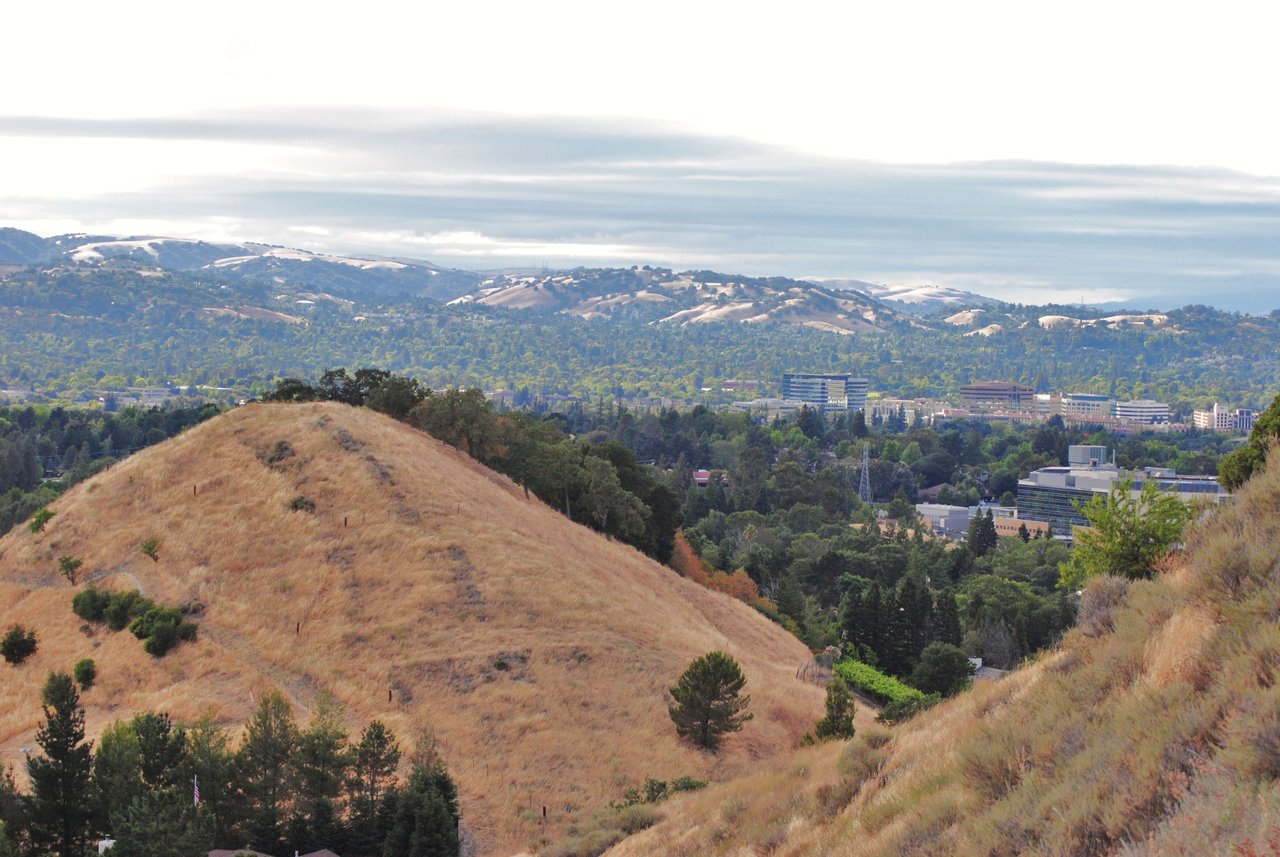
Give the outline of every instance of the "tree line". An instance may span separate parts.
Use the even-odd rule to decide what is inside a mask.
[[[456,788],[429,736],[422,737],[413,751],[405,754],[395,736],[378,720],[368,724],[354,743],[347,737],[340,706],[323,696],[306,728],[297,723],[290,703],[276,691],[263,697],[234,750],[227,732],[208,715],[192,724],[178,723],[163,713],[145,712],[108,726],[96,746],[85,740],[84,715],[76,685],[68,674],[50,673],[42,689],[43,720],[35,736],[39,752],[28,757],[29,793],[18,789],[12,770],[0,771],[0,857],[83,857],[92,840],[109,835],[116,843],[110,852],[118,857],[201,857],[213,848],[250,848],[271,853],[307,852],[326,848],[355,857],[454,857],[458,852],[459,813]]]

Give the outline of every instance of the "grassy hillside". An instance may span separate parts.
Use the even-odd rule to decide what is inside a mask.
[[[252,405],[221,416],[115,466],[64,495],[43,535],[21,527],[0,541],[0,629],[19,621],[39,631],[40,651],[20,667],[0,665],[0,763],[16,764],[33,740],[43,677],[84,657],[96,658],[100,680],[83,698],[91,738],[113,720],[141,709],[164,710],[188,720],[210,709],[221,722],[238,727],[254,709],[253,695],[278,687],[295,703],[303,720],[321,690],[345,703],[353,730],[376,716],[404,740],[423,727],[433,729],[460,788],[463,815],[485,852],[507,853],[562,833],[573,823],[649,776],[727,779],[792,746],[822,712],[822,691],[793,678],[809,652],[786,632],[740,603],[684,580],[635,551],[576,525],[453,449],[375,412],[326,404]],[[666,689],[694,657],[718,647],[739,658],[748,679],[755,719],[714,758],[677,742],[666,712]],[[59,556],[83,557],[82,575],[113,589],[137,587],[162,604],[203,603],[198,640],[154,661],[130,634],[83,629],[69,607],[74,588],[57,574]],[[155,538],[158,562],[143,555],[140,545]],[[314,512],[290,510],[299,496],[314,502]],[[534,818],[545,804],[550,817],[545,828]]]
[[[967,855],[1139,855],[1272,854],[1280,852],[1280,624],[1280,454],[1273,452],[1269,470],[1245,487],[1233,505],[1217,510],[1193,529],[1186,554],[1155,580],[1129,583],[1111,577],[1093,582],[1083,599],[1080,626],[1037,662],[915,718],[894,731],[865,727],[848,745],[811,748],[768,764],[765,772],[670,803],[666,821],[619,844],[610,855],[698,854]]]

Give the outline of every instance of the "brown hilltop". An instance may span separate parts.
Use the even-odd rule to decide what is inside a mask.
[[[689,775],[722,779],[749,771],[756,761],[790,747],[821,713],[821,691],[793,678],[808,653],[792,636],[740,603],[698,587],[630,548],[578,526],[460,453],[373,411],[328,404],[248,405],[118,464],[59,499],[45,533],[32,536],[24,526],[0,540],[0,628],[17,621],[37,628],[41,649],[21,667],[0,666],[0,763],[17,763],[39,720],[39,686],[49,669],[68,670],[78,658],[95,657],[100,681],[83,695],[91,737],[115,719],[149,708],[192,720],[208,710],[234,730],[253,712],[253,695],[278,687],[293,700],[303,721],[320,691],[332,692],[345,706],[353,733],[374,717],[384,720],[404,741],[422,727],[433,729],[460,787],[463,813],[485,853],[515,852],[544,834],[532,811],[547,805],[550,837],[646,778]],[[128,632],[85,634],[69,606],[74,589],[56,573],[60,555],[84,557],[83,575],[111,588],[140,587],[163,604],[204,603],[199,640],[154,661]],[[740,659],[756,718],[714,758],[676,742],[664,692],[693,657],[720,648]],[[143,556],[139,545],[151,537],[159,540],[158,562]],[[314,513],[289,509],[299,495],[314,501]]]

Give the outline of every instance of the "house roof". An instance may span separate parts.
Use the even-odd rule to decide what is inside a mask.
[[[235,849],[231,850],[223,849],[215,849],[208,852],[207,857],[240,857],[243,855],[251,855],[251,857],[272,857],[269,855],[246,848],[243,849]]]
[[[300,857],[340,857],[336,853],[328,849],[323,849],[318,851],[311,852]]]

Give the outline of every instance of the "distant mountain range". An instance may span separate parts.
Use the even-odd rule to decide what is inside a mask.
[[[278,289],[277,303],[293,304],[338,299],[359,304],[391,298],[423,298],[442,303],[562,313],[590,320],[622,318],[679,324],[727,322],[804,327],[843,334],[882,331],[895,324],[971,327],[974,335],[989,336],[1030,325],[1160,325],[1168,320],[1164,315],[1116,316],[1103,320],[1097,307],[1078,311],[1081,318],[1063,315],[1053,308],[1020,307],[971,292],[935,285],[889,285],[851,279],[800,280],[782,277],[751,277],[705,270],[678,271],[653,267],[472,271],[441,267],[426,260],[368,255],[333,255],[255,242],[217,242],[149,236],[61,235],[48,238],[13,228],[0,228],[0,268],[153,272],[166,271],[197,275],[204,281]],[[234,311],[243,317],[282,309],[235,306]]]
[[[444,301],[469,292],[482,277],[475,273],[444,268],[419,260],[365,256],[337,256],[259,243],[231,243],[144,236],[124,237],[70,234],[44,238],[18,229],[0,228],[0,265],[25,266],[151,267],[179,272],[200,272],[224,281],[256,281],[346,296],[385,296],[406,294]]]

